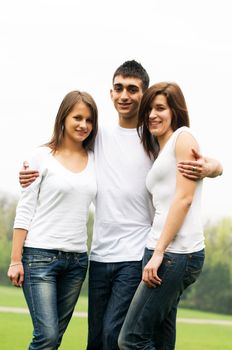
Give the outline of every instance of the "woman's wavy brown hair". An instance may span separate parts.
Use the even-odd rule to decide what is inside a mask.
[[[170,82],[161,82],[153,85],[145,91],[141,101],[138,116],[138,125],[137,130],[140,138],[142,142],[144,148],[146,152],[150,158],[156,158],[159,152],[159,145],[156,137],[151,134],[148,128],[149,123],[148,121],[152,103],[157,95],[163,95],[166,97],[168,105],[172,112],[172,117],[171,126],[174,131],[179,128],[183,126],[189,126],[190,125],[188,112],[186,102],[183,94],[180,88],[176,83]]]

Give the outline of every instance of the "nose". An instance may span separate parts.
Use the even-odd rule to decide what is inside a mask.
[[[128,99],[128,93],[126,89],[123,89],[121,93],[121,99],[125,99],[123,100]]]
[[[86,128],[87,124],[85,119],[82,119],[80,122],[80,127],[85,128]]]
[[[152,109],[149,114],[149,119],[153,119],[157,117],[156,111],[153,109]]]

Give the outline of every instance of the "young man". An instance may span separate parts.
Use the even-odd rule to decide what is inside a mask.
[[[124,62],[114,73],[111,97],[118,114],[118,125],[111,128],[100,128],[97,138],[94,151],[95,155],[98,191],[97,195],[93,238],[90,259],[89,282],[89,311],[88,316],[89,330],[87,350],[119,350],[117,343],[119,333],[134,293],[141,279],[143,253],[147,235],[150,229],[153,217],[153,210],[148,192],[145,186],[145,177],[153,162],[145,154],[136,130],[139,106],[143,94],[149,84],[149,77],[145,69],[135,60]],[[184,162],[178,168],[184,175],[196,180],[208,176],[217,176],[222,172],[221,165],[215,160],[203,158],[196,154],[199,160],[195,162]],[[22,185],[24,180],[29,183],[35,173],[27,171],[28,172],[20,172]]]
[[[100,128],[94,149],[98,191],[96,201],[96,207],[93,238],[90,258],[89,281],[89,310],[88,321],[89,325],[88,350],[113,350],[118,349],[117,338],[132,298],[141,278],[141,264],[146,238],[151,226],[152,220],[150,199],[145,184],[145,177],[152,164],[152,162],[145,153],[139,139],[136,128],[138,110],[142,96],[149,83],[149,78],[147,73],[141,65],[134,61],[128,61],[117,69],[113,78],[113,87],[111,91],[111,97],[118,114],[118,125],[111,128]]]

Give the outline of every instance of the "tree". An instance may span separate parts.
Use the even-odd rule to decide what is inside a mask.
[[[11,245],[13,226],[14,219],[16,206],[17,202],[16,198],[5,194],[0,194],[0,283],[4,284],[9,283],[7,276],[7,272],[10,259]]]
[[[203,271],[198,280],[194,285],[187,290],[181,304],[182,306],[194,308],[203,310],[228,314],[232,314],[232,262],[232,220],[229,218],[224,218],[215,224],[207,224],[205,228],[206,246],[206,257]]]

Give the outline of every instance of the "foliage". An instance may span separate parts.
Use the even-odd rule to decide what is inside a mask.
[[[15,210],[17,202],[16,198],[6,195],[2,194],[0,196],[0,283],[4,284],[8,283],[7,272],[8,267],[10,259],[11,243],[12,235],[13,221],[14,223]]]
[[[232,220],[229,218],[225,218],[212,225],[210,224],[206,225],[205,229],[206,245],[206,257],[203,271],[195,285],[185,292],[187,292],[183,298],[181,305],[185,307],[191,307],[196,309],[217,312],[227,314],[232,314],[232,262]]]

